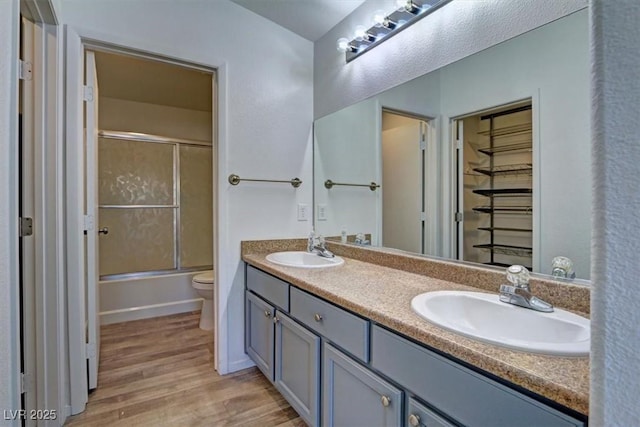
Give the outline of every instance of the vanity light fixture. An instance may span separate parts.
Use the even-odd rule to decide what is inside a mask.
[[[362,25],[358,25],[355,29],[353,38],[350,40],[347,38],[340,38],[337,42],[337,48],[340,52],[344,52],[346,56],[346,62],[350,62],[363,53],[368,51],[382,42],[406,28],[425,16],[433,12],[451,0],[396,0],[395,4],[397,8],[389,13],[387,13],[382,10],[377,10],[373,15],[373,25],[368,29]]]

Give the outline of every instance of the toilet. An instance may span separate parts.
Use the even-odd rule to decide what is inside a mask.
[[[213,306],[213,294],[214,278],[213,271],[207,271],[195,275],[192,280],[192,286],[204,300],[202,307],[199,326],[202,330],[210,331],[214,329]]]

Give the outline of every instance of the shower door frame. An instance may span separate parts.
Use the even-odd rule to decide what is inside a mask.
[[[150,270],[109,274],[100,276],[100,281],[128,279],[192,272],[213,269],[213,264],[201,265],[190,267],[182,267],[180,225],[181,227],[181,207],[180,146],[188,146],[202,148],[207,148],[213,151],[213,142],[180,138],[166,137],[136,132],[111,131],[98,129],[98,138],[122,141],[129,141],[172,145],[173,181],[173,204],[169,205],[123,205],[99,204],[97,209],[174,209],[173,225],[174,247],[174,268],[170,269]]]

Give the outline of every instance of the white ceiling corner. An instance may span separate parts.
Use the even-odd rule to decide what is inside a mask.
[[[235,3],[261,16],[313,42],[319,39],[366,0],[230,0]]]

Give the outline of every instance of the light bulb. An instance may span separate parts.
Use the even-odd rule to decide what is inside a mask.
[[[396,0],[395,2],[397,10],[406,10],[408,5],[409,1],[405,0]]]
[[[360,41],[364,40],[368,38],[366,34],[367,30],[363,25],[357,25],[355,29],[354,35],[356,40]]]
[[[345,51],[351,50],[350,47],[349,40],[346,38],[341,38],[337,40],[337,50],[343,52],[347,52]]]
[[[382,10],[376,10],[378,11],[374,12],[373,18],[373,22],[376,27],[380,27],[383,26],[386,20],[386,13]]]

